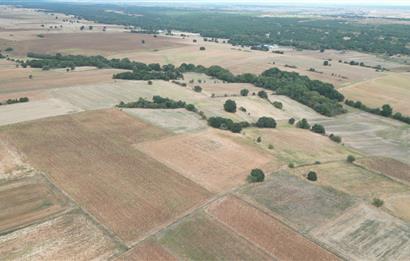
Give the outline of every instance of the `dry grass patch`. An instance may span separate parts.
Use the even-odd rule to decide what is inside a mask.
[[[67,208],[68,202],[66,198],[43,178],[39,176],[34,176],[15,180],[0,182],[0,233],[11,231],[18,227],[27,225],[46,217],[60,212]]]
[[[315,236],[327,244],[341,251],[348,259],[353,260],[407,260],[410,255],[410,225],[399,220],[379,210],[363,205],[359,205],[336,219],[321,227],[314,232]]]
[[[220,192],[245,183],[247,176],[251,169],[258,167],[267,167],[270,163],[274,164],[273,158],[247,145],[236,142],[227,136],[222,136],[218,130],[208,130],[199,133],[180,135],[138,144],[137,148],[154,158],[213,192]]]
[[[259,136],[263,140],[258,144],[277,157],[277,159],[286,164],[291,163],[298,165],[312,163],[318,161],[322,162],[345,159],[350,154],[356,155],[356,153],[349,149],[339,144],[332,142],[328,137],[313,133],[307,130],[284,126],[286,127],[279,127],[276,129],[265,129],[249,128],[244,131],[246,137],[254,142]],[[273,149],[268,146],[273,145]]]
[[[247,203],[235,197],[229,196],[212,204],[207,211],[219,221],[226,225],[243,237],[262,248],[273,256],[279,260],[338,260],[338,258],[321,247],[305,238],[285,225]]]
[[[179,215],[203,201],[209,196],[208,192],[165,166],[133,148],[132,144],[160,137],[166,135],[165,131],[139,121],[123,112],[116,110],[108,110],[81,113],[70,116],[57,117],[26,124],[20,124],[11,126],[2,130],[7,140],[25,154],[34,167],[46,173],[55,184],[69,194],[78,204],[86,209],[99,221],[110,229],[127,243],[131,243],[160,225],[171,221]]]
[[[159,242],[179,259],[196,260],[271,260],[272,258],[243,239],[238,236],[218,222],[213,220],[203,213],[199,213],[191,217],[188,217],[172,227],[171,227],[163,234],[157,236]]]
[[[158,243],[154,241],[145,241],[141,243],[128,251],[115,260],[124,260],[130,261],[128,260],[143,261],[175,261],[179,260],[168,252],[170,251],[167,250]]]
[[[90,220],[79,211],[75,211],[45,222],[21,229],[5,235],[0,236],[0,255],[3,260],[90,260],[94,259],[105,260],[119,252],[118,245],[114,242]]]
[[[314,228],[322,225],[336,217],[355,203],[354,199],[346,194],[335,190],[329,187],[321,187],[284,172],[273,173],[267,180],[259,184],[250,185],[240,190],[240,195],[253,202],[271,211],[284,222],[299,231],[304,233],[308,232]]]
[[[375,172],[380,173],[395,179],[406,182],[410,184],[410,167],[409,165],[393,159],[384,157],[369,157],[365,158],[362,158],[354,162],[355,163],[368,169]]]

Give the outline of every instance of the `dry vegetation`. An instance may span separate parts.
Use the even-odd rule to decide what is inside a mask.
[[[355,163],[368,169],[375,172],[380,173],[385,175],[403,182],[410,184],[410,167],[409,165],[393,159],[384,157],[369,157],[365,158],[362,158],[356,161]]]
[[[167,250],[158,243],[154,241],[143,242],[139,244],[122,255],[116,260],[122,260],[127,261],[131,260],[140,261],[177,261],[178,259],[170,254],[168,250]]]
[[[54,183],[68,193],[78,204],[86,209],[99,221],[110,229],[127,243],[131,243],[157,226],[172,220],[185,211],[206,199],[209,193],[160,163],[133,149],[132,144],[163,136],[165,132],[149,125],[138,121],[125,113],[115,110],[82,113],[71,116],[56,117],[28,124],[13,125],[2,130],[8,140],[28,157],[33,166],[45,172]]]

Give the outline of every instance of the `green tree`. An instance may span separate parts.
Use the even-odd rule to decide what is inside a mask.
[[[295,123],[295,119],[294,118],[290,118],[288,121],[289,124],[293,125]]]
[[[325,134],[325,128],[320,124],[314,124],[311,129],[313,132],[321,134]]]
[[[202,87],[201,87],[197,85],[195,86],[194,86],[193,90],[196,92],[200,93],[201,91],[202,93]]]
[[[205,51],[207,49],[205,47],[201,46],[200,49],[200,51]]]
[[[310,124],[308,122],[304,117],[303,119],[297,122],[296,126],[299,128],[305,129],[309,129],[310,128]]]
[[[240,91],[240,95],[243,96],[248,96],[249,92],[249,90],[247,89],[243,89]]]
[[[329,137],[331,140],[337,143],[340,143],[342,140],[343,139],[339,136],[332,134],[330,134]]]
[[[354,156],[352,155],[348,155],[346,160],[348,161],[346,162],[352,163],[356,160]]]
[[[316,172],[312,171],[309,171],[307,175],[307,179],[311,181],[315,181],[317,180],[317,176]]]
[[[257,182],[263,182],[265,177],[265,176],[264,172],[260,169],[256,168],[258,169],[252,169],[250,175],[248,177],[248,181],[252,183]]]
[[[374,198],[372,202],[373,205],[377,207],[381,207],[384,203],[384,201],[378,198]]]
[[[227,100],[224,104],[224,110],[228,112],[235,113],[236,111],[236,102],[232,100],[228,99],[230,100]]]
[[[391,116],[393,111],[392,107],[388,104],[384,104],[382,107],[382,108],[381,112],[380,112],[382,116],[389,117]]]
[[[275,128],[277,124],[276,125],[276,121],[273,118],[269,117],[260,117],[256,123],[256,126],[259,128]]]
[[[266,99],[268,98],[268,96],[266,92],[262,90],[263,91],[259,91],[257,95],[261,98]]]
[[[272,103],[275,108],[282,109],[283,108],[283,104],[282,103],[278,101],[275,101]]]

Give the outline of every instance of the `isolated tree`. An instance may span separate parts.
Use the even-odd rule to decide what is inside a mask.
[[[249,92],[249,90],[247,89],[243,89],[240,91],[240,95],[243,96],[248,96]]]
[[[378,198],[374,198],[372,202],[373,205],[377,207],[381,207],[384,203],[384,201]]]
[[[323,63],[324,66],[328,66],[329,65],[329,61],[325,60]]]
[[[196,92],[200,93],[201,91],[202,93],[202,87],[201,87],[197,85],[195,86],[194,86],[193,90]]]
[[[308,122],[304,117],[303,119],[297,122],[296,126],[299,128],[305,129],[309,129],[310,128],[310,124]]]
[[[332,134],[330,134],[329,137],[331,140],[337,143],[340,143],[342,140],[343,139],[339,136]]]
[[[224,110],[228,112],[235,113],[236,111],[236,102],[232,100],[228,99],[230,100],[227,100],[224,104]]]
[[[275,128],[277,124],[276,125],[276,121],[272,118],[270,117],[261,117],[257,120],[256,125],[259,128]]]
[[[290,118],[288,121],[289,124],[293,125],[295,123],[295,119],[294,118]]]
[[[317,176],[316,172],[312,171],[309,171],[307,175],[307,179],[311,181],[315,181],[317,180]]]
[[[258,94],[259,97],[265,99],[269,98],[268,97],[267,93],[264,91],[259,91]]]
[[[312,131],[313,132],[321,134],[325,134],[325,128],[320,124],[314,124],[311,129]]]
[[[33,79],[33,75],[30,74],[28,77],[29,79]]]
[[[252,183],[257,182],[263,182],[265,177],[265,176],[264,172],[260,169],[256,168],[258,169],[252,169],[250,174],[247,179],[248,179],[248,181]]]
[[[278,101],[275,101],[272,103],[275,108],[282,109],[283,108],[283,104],[282,103]]]
[[[256,140],[257,143],[259,143],[263,140],[262,139],[259,135]]]
[[[148,85],[152,85],[153,83],[150,79],[148,82]]]
[[[356,160],[354,156],[352,155],[348,155],[346,160],[348,161],[346,162],[352,163]]]
[[[197,43],[197,40],[195,39],[193,39],[193,43]]]
[[[205,51],[207,49],[205,47],[201,46],[200,49],[200,51]]]

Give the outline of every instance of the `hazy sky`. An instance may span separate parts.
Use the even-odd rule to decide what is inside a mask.
[[[211,2],[236,3],[241,3],[264,4],[329,4],[352,5],[405,5],[410,6],[410,0],[257,0],[253,1],[247,0],[224,0],[220,1],[214,0],[197,0],[193,1],[181,0],[144,0],[140,1],[136,0],[121,0],[117,1],[109,0],[76,0],[79,2],[123,2],[121,3],[130,2],[158,2],[167,3],[178,2],[201,3]]]

